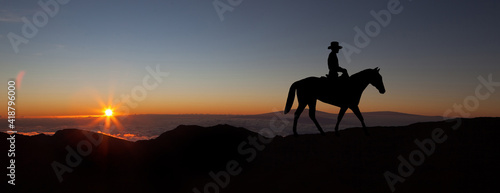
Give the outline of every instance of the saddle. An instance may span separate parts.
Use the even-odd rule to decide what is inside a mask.
[[[327,75],[325,76],[320,77],[322,81],[330,86],[335,87],[341,87],[347,84],[349,77],[348,75],[344,74],[343,74],[339,77],[331,77]]]

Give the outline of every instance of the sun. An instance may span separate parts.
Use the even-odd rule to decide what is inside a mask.
[[[105,115],[108,116],[112,116],[113,115],[113,111],[110,109],[106,109],[105,111]]]

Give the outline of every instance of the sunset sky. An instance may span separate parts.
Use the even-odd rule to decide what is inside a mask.
[[[103,114],[103,108],[129,96],[129,102],[119,103],[134,114],[255,114],[283,110],[289,86],[295,81],[310,76],[322,76],[328,73],[327,62],[330,41],[340,41],[346,52],[349,45],[356,47],[357,27],[365,33],[365,25],[377,23],[380,31],[369,38],[369,42],[349,57],[342,51],[338,54],[340,65],[352,74],[367,68],[380,67],[387,92],[382,95],[371,85],[365,91],[360,106],[361,112],[380,111],[393,111],[425,115],[441,115],[456,104],[462,104],[476,95],[480,75],[487,80],[490,75],[494,82],[500,82],[500,11],[500,2],[495,0],[475,1],[390,0],[380,1],[347,1],[263,0],[219,1],[170,0],[160,1],[128,1],[122,0],[96,1],[72,0],[65,4],[57,4],[58,9],[49,13],[35,1],[0,0],[0,80],[5,86],[0,88],[0,108],[7,109],[7,81],[25,73],[17,91],[16,112],[17,116],[43,116]],[[500,86],[495,86],[487,99],[477,99],[478,105],[469,116],[500,116]],[[383,27],[371,13],[387,13],[388,2],[398,10]],[[17,35],[29,41],[18,45],[17,54],[8,33]],[[36,23],[36,33],[27,29],[32,37],[24,37],[25,21],[34,22],[33,15]],[[336,113],[340,108],[321,104],[317,110]],[[213,4],[229,6],[231,10],[219,15]],[[169,75],[162,77],[161,82],[149,72],[157,69]],[[144,90],[147,95],[133,98],[130,94]],[[143,88],[145,76],[147,81],[151,88]],[[482,88],[479,93],[489,93],[488,88]],[[5,118],[7,111],[2,109],[0,115]]]

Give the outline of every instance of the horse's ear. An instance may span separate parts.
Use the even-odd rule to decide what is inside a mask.
[[[379,69],[381,68],[377,67],[375,69],[377,72],[381,70]]]

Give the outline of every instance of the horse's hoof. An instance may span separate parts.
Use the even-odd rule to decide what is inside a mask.
[[[298,138],[299,135],[298,134],[294,134],[294,137],[297,138]]]

